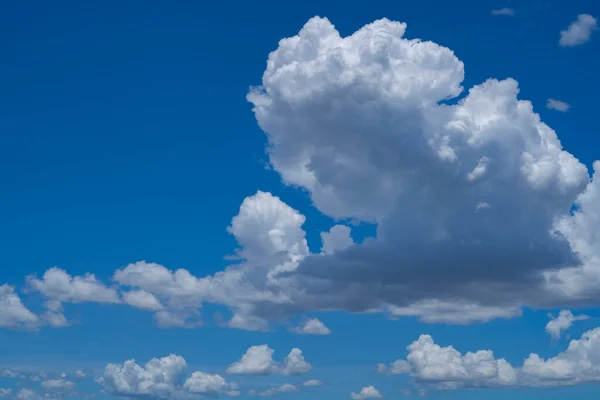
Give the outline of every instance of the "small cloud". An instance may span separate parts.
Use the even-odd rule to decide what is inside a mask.
[[[586,315],[579,315],[575,316],[570,310],[561,310],[556,318],[551,314],[548,316],[552,319],[547,323],[545,330],[555,340],[559,339],[564,332],[571,327],[574,322],[579,321],[585,320],[590,317]]]
[[[331,334],[331,331],[323,322],[316,318],[312,318],[302,322],[298,327],[292,329],[292,331],[299,334],[316,335],[327,335]]]
[[[562,112],[567,112],[570,108],[571,107],[568,103],[558,100],[550,98],[549,98],[546,105],[548,109],[550,109]]]
[[[363,387],[360,393],[356,393],[352,392],[350,396],[352,400],[362,400],[376,398],[381,398],[383,397],[377,389],[373,386],[366,386],[368,387]]]
[[[559,45],[563,47],[571,47],[581,45],[589,40],[593,29],[597,29],[597,19],[588,14],[580,14],[575,21],[570,24],[567,30],[560,31],[560,36]]]
[[[513,16],[515,15],[515,13],[514,9],[508,8],[504,8],[500,9],[496,9],[492,10],[492,14],[494,15]]]
[[[313,379],[311,380],[309,380],[302,383],[301,385],[305,387],[316,387],[324,385],[324,384],[322,381]]]

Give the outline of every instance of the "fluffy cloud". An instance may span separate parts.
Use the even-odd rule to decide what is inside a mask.
[[[41,280],[32,275],[27,278],[28,285],[31,289],[39,292],[49,298],[61,302],[81,303],[86,302],[111,303],[121,303],[116,289],[108,287],[96,278],[94,274],[89,273],[82,276],[72,276],[62,269],[54,267],[47,270],[44,274]]]
[[[284,375],[301,375],[306,373],[310,371],[312,367],[304,358],[300,349],[294,347],[285,359],[281,372]]]
[[[531,354],[525,361],[522,368],[523,382],[531,386],[566,386],[587,383],[600,382],[600,327],[583,334],[579,340],[572,340],[566,350],[555,357],[545,360],[536,354]]]
[[[301,385],[305,387],[316,387],[324,385],[324,384],[322,381],[313,379],[311,380],[309,380],[302,383]]]
[[[13,379],[18,378],[20,374],[18,372],[10,370],[11,369],[4,369],[0,370],[0,378],[8,378]]]
[[[549,315],[551,319],[547,324],[545,328],[546,332],[555,340],[560,338],[563,332],[570,328],[575,321],[585,320],[589,318],[587,315],[580,315],[576,316],[569,310],[561,310],[556,318],[555,316]]]
[[[492,10],[492,14],[495,15],[510,16],[514,16],[515,14],[515,13],[514,9],[508,8],[503,8],[501,9],[496,9]]]
[[[190,394],[214,396],[223,395],[238,395],[237,388],[234,384],[227,383],[225,379],[218,375],[214,375],[196,371],[185,380],[186,362],[182,356],[170,355],[163,358],[155,358],[146,363],[144,367],[139,366],[134,360],[128,360],[123,365],[107,364],[103,375],[98,381],[107,393],[117,396],[132,397],[141,397],[145,396],[154,398],[165,399],[175,398]]]
[[[546,108],[562,112],[566,112],[570,109],[570,105],[566,102],[550,98],[547,101]]]
[[[299,334],[320,335],[327,335],[331,334],[331,330],[325,326],[323,322],[316,318],[310,318],[312,319],[307,319],[301,323],[298,327],[291,330]]]
[[[36,329],[40,323],[39,318],[23,305],[19,296],[14,291],[14,287],[6,284],[0,286],[0,328],[17,329]]]
[[[123,294],[123,301],[127,304],[140,309],[144,310],[157,311],[162,309],[164,307],[162,305],[154,295],[148,292],[141,290],[137,291],[130,291]]]
[[[473,353],[469,352],[463,355],[451,346],[443,347],[437,345],[429,335],[421,335],[418,340],[407,347],[409,353],[406,360],[398,360],[390,366],[389,372],[393,374],[410,374],[416,381],[435,385],[436,387],[448,389],[514,386],[517,382],[517,372],[505,359],[496,359],[492,351],[488,350],[480,350]],[[380,365],[379,372],[386,369]]]
[[[228,383],[224,378],[216,374],[209,374],[201,372],[193,372],[191,376],[183,383],[183,388],[192,394],[196,394],[213,396],[218,394],[222,394],[232,396],[236,396],[240,393],[235,384]]]
[[[87,378],[87,374],[84,371],[80,370],[76,370],[75,375],[76,379],[81,380],[83,380]]]
[[[352,400],[362,400],[374,398],[383,398],[383,397],[379,391],[373,386],[366,386],[368,387],[363,387],[359,393],[355,393],[353,392],[350,396]]]
[[[232,374],[261,375],[271,374],[276,369],[276,364],[272,357],[274,352],[268,345],[251,346],[242,357],[240,360],[234,363],[227,369],[227,373]]]
[[[532,352],[520,368],[514,367],[503,359],[496,359],[492,351],[484,350],[462,354],[451,346],[443,347],[437,345],[429,335],[424,335],[407,347],[409,353],[406,360],[398,360],[389,367],[382,364],[378,366],[379,373],[408,374],[418,383],[430,385],[438,389],[515,387],[522,386],[540,387],[563,386],[600,382],[600,327],[583,334],[579,340],[572,340],[565,351],[552,358],[544,359]]]
[[[556,133],[539,118],[530,102],[518,99],[518,83],[512,79],[487,81],[471,88],[460,100],[453,100],[463,92],[464,66],[451,50],[432,42],[404,38],[407,24],[381,19],[344,38],[327,19],[313,18],[293,37],[283,39],[268,60],[261,85],[247,94],[259,125],[268,137],[269,162],[285,183],[306,189],[317,209],[335,220],[374,223],[377,227],[376,236],[355,244],[349,226],[337,225],[322,234],[322,250],[310,254],[303,225],[306,218],[274,195],[260,191],[244,200],[228,229],[239,245],[236,254],[238,262],[211,276],[197,277],[184,269],[172,271],[162,265],[141,261],[115,271],[113,279],[124,291],[123,302],[155,313],[159,326],[199,326],[199,310],[206,302],[228,307],[233,315],[226,325],[233,328],[268,331],[270,321],[319,310],[380,311],[396,316],[415,316],[424,322],[467,323],[520,316],[522,306],[557,307],[598,303],[600,280],[600,184],[574,156],[563,150]],[[54,301],[121,302],[117,291],[89,275],[75,278],[55,267],[47,271],[42,280],[30,277],[30,286]]]
[[[227,369],[227,373],[232,374],[257,375],[266,375],[274,373],[279,373],[283,375],[301,375],[306,373],[313,368],[304,358],[300,349],[295,348],[291,350],[281,366],[273,359],[273,355],[274,351],[268,345],[261,345],[259,346],[253,346],[249,348],[239,361],[235,362]]]
[[[186,367],[186,363],[182,356],[170,355],[160,359],[154,358],[147,363],[144,367],[139,366],[134,360],[128,360],[122,365],[108,364],[100,381],[106,391],[111,394],[123,396],[133,396],[140,395],[153,396],[159,398],[168,398],[176,392],[176,386],[181,380]]]
[[[580,14],[575,21],[571,23],[567,29],[560,32],[560,36],[559,45],[565,47],[569,47],[581,45],[589,40],[593,30],[597,28],[597,19],[588,14]]]
[[[407,25],[383,19],[368,25],[351,35],[343,38],[327,19],[312,18],[295,37],[281,40],[277,49],[269,55],[261,86],[251,91],[248,96],[260,127],[268,136],[270,163],[286,183],[307,189],[316,208],[335,219],[349,219],[377,223],[377,237],[336,251],[305,256],[284,274],[274,292],[284,293],[290,301],[280,305],[281,313],[311,310],[342,309],[350,311],[397,310],[399,315],[415,315],[426,322],[467,322],[519,315],[521,305],[546,307],[575,301],[567,292],[574,274],[589,266],[575,249],[582,227],[566,230],[560,221],[571,219],[570,210],[591,181],[586,167],[562,148],[556,133],[539,119],[530,102],[518,99],[518,83],[511,79],[500,81],[492,79],[471,88],[461,100],[442,105],[438,102],[459,96],[464,75],[463,63],[450,50],[434,43],[403,38]],[[273,316],[275,305],[256,304],[255,313]],[[451,318],[438,310],[445,307],[456,310]]]
[[[8,388],[0,388],[0,399],[3,398],[8,398],[12,393],[12,389]]]

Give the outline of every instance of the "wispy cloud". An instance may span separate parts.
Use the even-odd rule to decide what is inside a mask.
[[[495,15],[514,16],[515,14],[515,13],[514,9],[508,8],[504,8],[500,9],[496,9],[492,10],[492,14]]]
[[[562,112],[567,112],[570,108],[571,106],[567,103],[566,102],[550,98],[549,98],[546,105],[548,109],[554,110]]]

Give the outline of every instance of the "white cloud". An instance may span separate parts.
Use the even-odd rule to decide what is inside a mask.
[[[273,285],[257,284],[257,289],[267,287],[291,301],[276,304],[254,303],[253,312],[261,317],[286,315],[307,311],[341,309],[353,312],[396,310],[399,315],[414,315],[426,322],[467,323],[520,315],[521,306],[548,307],[570,303],[579,293],[566,297],[566,279],[589,266],[573,248],[581,225],[567,231],[555,222],[569,217],[570,207],[590,182],[586,167],[562,148],[555,131],[543,123],[530,102],[518,99],[518,83],[512,79],[501,81],[492,79],[473,87],[460,101],[440,106],[439,102],[460,95],[465,66],[450,50],[434,43],[403,38],[407,25],[383,19],[375,22],[344,38],[327,19],[312,18],[295,37],[280,40],[278,49],[271,53],[260,86],[247,95],[259,125],[268,137],[270,163],[286,184],[300,186],[309,192],[314,205],[323,213],[337,219],[376,222],[377,236],[331,254],[306,255]],[[259,282],[258,274],[252,273],[253,282]]]
[[[513,16],[515,15],[515,13],[514,9],[508,8],[504,8],[500,9],[496,9],[492,10],[492,14],[494,15]]]
[[[251,346],[240,360],[230,365],[226,372],[230,374],[257,375],[267,375],[277,373],[284,375],[301,375],[306,373],[313,368],[304,358],[300,349],[296,348],[292,349],[288,355],[284,360],[281,366],[273,359],[274,350],[267,345]]]
[[[54,392],[61,393],[70,392],[74,390],[75,386],[74,382],[65,379],[62,377],[59,379],[51,379],[45,380],[40,383],[40,387],[46,391],[50,392]]]
[[[152,396],[158,398],[168,398],[175,393],[177,389],[176,385],[182,380],[184,371],[186,367],[186,363],[182,356],[170,355],[160,359],[154,358],[147,363],[144,367],[139,366],[134,360],[128,360],[122,365],[108,364],[100,381],[107,393],[119,396],[132,396],[141,395]]]
[[[580,14],[575,21],[570,24],[567,30],[560,31],[560,40],[559,42],[560,46],[567,47],[577,46],[587,42],[590,38],[592,31],[597,28],[597,19],[588,14]]]
[[[327,327],[325,325],[323,322],[316,318],[307,319],[302,321],[301,325],[291,330],[299,334],[318,335],[327,335],[331,334],[331,330]]]
[[[547,101],[546,108],[562,112],[566,112],[570,109],[570,105],[568,103],[558,100],[550,98]]]
[[[163,307],[159,300],[152,294],[143,290],[139,290],[135,291],[131,291],[123,293],[123,301],[129,305],[143,310],[156,311],[163,309]]]
[[[8,388],[0,388],[0,398],[8,398],[12,393],[12,389]]]
[[[0,371],[0,378],[8,378],[13,379],[18,378],[20,374],[17,372],[6,368],[1,370]]]
[[[240,395],[236,385],[229,383],[222,377],[216,374],[209,374],[196,371],[184,382],[183,388],[192,394],[196,394],[213,396],[223,394],[231,396],[235,396]]]
[[[87,378],[87,374],[84,371],[80,370],[76,370],[75,375],[76,379],[83,380]]]
[[[589,318],[587,315],[580,315],[576,316],[569,310],[561,310],[556,318],[555,316],[549,315],[551,319],[547,324],[545,328],[546,332],[554,339],[556,340],[560,338],[563,332],[570,328],[575,321],[585,320]]]
[[[383,398],[383,397],[379,391],[373,386],[366,386],[368,387],[363,387],[360,392],[361,393],[356,393],[352,392],[350,396],[352,400],[363,400],[373,398]]]
[[[566,350],[555,357],[545,360],[536,354],[531,354],[525,361],[522,368],[523,378],[524,383],[531,386],[565,386],[597,382],[600,382],[600,328],[595,329],[584,333],[579,340],[572,340]]]
[[[85,302],[110,303],[120,303],[120,299],[116,290],[107,286],[96,278],[94,274],[89,273],[82,276],[72,276],[62,269],[54,267],[47,270],[40,281],[33,275],[27,277],[28,284],[31,289],[39,292],[48,298],[62,302],[80,303]]]
[[[324,385],[323,381],[312,379],[302,383],[301,385],[307,387],[316,387]]]
[[[182,398],[192,395],[201,395],[215,397],[221,395],[235,396],[239,394],[236,385],[228,382],[218,374],[209,374],[198,371],[193,372],[186,380],[185,376],[186,362],[182,356],[172,355],[162,358],[154,358],[142,367],[133,360],[128,360],[123,365],[107,364],[103,376],[97,380],[103,387],[106,393],[117,396],[130,397],[148,397],[161,399]]]
[[[306,373],[310,371],[312,367],[304,358],[301,350],[297,348],[293,348],[285,359],[281,373],[284,375],[301,375]]]
[[[274,352],[269,346],[265,345],[251,346],[242,357],[240,360],[234,363],[227,369],[227,373],[232,374],[261,375],[271,374],[276,368],[276,364],[272,357]]]
[[[291,384],[286,383],[281,386],[274,388],[273,388],[263,391],[255,393],[260,396],[275,396],[275,395],[283,393],[296,392],[298,391],[297,387]]]
[[[481,388],[520,387],[526,386],[535,387],[544,387],[567,386],[600,382],[600,327],[584,333],[579,340],[572,340],[565,351],[552,358],[544,359],[535,353],[531,353],[520,368],[514,367],[503,359],[496,359],[491,350],[481,350],[462,354],[451,346],[443,347],[437,345],[429,335],[421,335],[419,339],[407,347],[409,353],[406,360],[397,360],[390,368],[380,363],[378,370],[385,373],[409,374],[417,383],[429,385],[438,389]]]
[[[14,287],[7,284],[0,285],[0,328],[17,329],[24,329],[26,330],[37,329],[40,323],[39,318],[23,305],[19,296],[14,291]]]

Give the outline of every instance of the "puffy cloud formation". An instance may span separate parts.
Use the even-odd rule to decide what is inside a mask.
[[[276,364],[272,357],[274,352],[268,345],[260,345],[258,346],[253,346],[249,348],[239,361],[236,362],[229,366],[226,373],[233,374],[262,375],[271,374],[276,368]]]
[[[306,373],[310,371],[312,367],[304,358],[301,350],[297,348],[293,348],[285,359],[281,372],[284,375],[301,375]]]
[[[32,275],[26,279],[31,289],[39,292],[50,299],[62,302],[69,302],[76,303],[87,302],[110,303],[121,303],[117,292],[114,288],[110,288],[96,278],[94,274],[89,273],[83,276],[72,276],[62,269],[54,267],[47,270],[44,274],[41,280]]]
[[[307,319],[301,323],[298,327],[291,330],[299,334],[318,335],[327,335],[331,334],[331,330],[325,326],[323,322],[316,318],[310,318],[312,319]]]
[[[300,349],[295,348],[291,350],[281,366],[277,362],[273,360],[273,355],[274,351],[267,345],[251,346],[239,360],[228,367],[227,373],[232,374],[255,375],[268,375],[274,373],[279,373],[283,375],[301,375],[306,373],[313,368],[304,358]]]
[[[478,388],[492,388],[525,386],[538,387],[565,386],[596,382],[600,382],[600,327],[583,334],[579,340],[572,340],[566,351],[546,360],[532,352],[520,368],[513,367],[505,359],[496,359],[492,351],[484,350],[462,354],[451,346],[443,347],[437,345],[429,335],[424,335],[407,347],[409,353],[406,360],[398,360],[388,367],[383,364],[378,365],[379,373],[400,374],[408,374],[418,383],[427,384],[439,389]]]
[[[589,318],[587,315],[580,315],[576,316],[569,310],[561,310],[556,317],[549,315],[551,319],[547,324],[545,328],[546,332],[555,340],[560,338],[563,332],[570,328],[575,321],[585,320]]]
[[[199,310],[206,302],[223,305],[233,312],[228,327],[261,331],[268,330],[270,321],[321,310],[380,311],[396,316],[413,316],[424,322],[467,323],[520,316],[522,306],[545,308],[598,304],[600,280],[600,184],[574,156],[563,150],[556,133],[539,118],[530,102],[518,99],[518,83],[512,79],[487,81],[471,88],[461,99],[455,100],[463,91],[464,65],[451,50],[432,42],[404,38],[407,24],[381,19],[344,38],[326,18],[313,18],[293,37],[283,39],[269,56],[261,85],[247,94],[259,125],[268,137],[269,162],[285,183],[305,189],[319,211],[337,220],[374,223],[377,227],[376,236],[355,244],[349,226],[337,225],[322,234],[322,249],[311,254],[303,227],[305,217],[272,194],[260,191],[244,200],[228,229],[238,243],[238,262],[211,276],[197,277],[185,269],[173,271],[161,265],[142,261],[117,269],[112,279],[123,291],[122,300],[117,290],[97,280],[92,274],[74,278],[58,268],[49,269],[41,280],[30,277],[30,286],[52,300],[67,302],[91,301],[128,304],[154,313],[159,326],[199,326]]]
[[[379,391],[373,386],[366,386],[368,387],[363,387],[359,393],[356,393],[352,392],[350,396],[352,400],[362,400],[374,398],[383,398],[383,397]]]
[[[597,28],[597,19],[588,14],[580,14],[575,21],[571,23],[567,29],[560,32],[560,36],[559,45],[565,47],[569,47],[581,45],[589,40],[592,32]]]
[[[208,374],[201,372],[194,372],[186,380],[184,375],[187,364],[183,357],[175,355],[170,355],[163,358],[154,358],[142,367],[133,360],[126,361],[123,365],[107,364],[103,375],[98,381],[107,393],[117,396],[132,397],[147,397],[165,399],[180,397],[186,394],[198,394],[214,396],[223,395],[237,395],[237,389],[235,385],[228,383],[221,376]]]
[[[555,132],[540,120],[530,102],[518,99],[518,83],[511,79],[500,81],[491,79],[470,89],[467,95],[455,103],[439,104],[461,94],[465,67],[450,50],[431,42],[404,39],[406,24],[381,19],[344,38],[326,18],[312,18],[295,37],[281,40],[277,49],[270,54],[261,85],[247,95],[259,124],[268,137],[270,163],[286,183],[305,188],[319,211],[334,218],[377,223],[377,237],[332,253],[305,256],[296,268],[286,273],[280,287],[290,300],[280,308],[307,310],[338,309],[357,311],[396,309],[399,315],[415,315],[427,322],[467,322],[519,315],[521,305],[547,306],[570,301],[573,296],[564,292],[575,272],[585,268],[581,255],[573,248],[581,227],[567,230],[571,207],[590,183],[587,168],[562,148]],[[441,308],[455,308],[454,318],[446,317]],[[273,307],[260,306],[259,311],[272,314]],[[563,276],[556,276],[556,271],[570,271]]]
[[[566,102],[550,98],[547,101],[546,108],[562,112],[566,112],[570,109],[570,105]]]
[[[0,328],[17,329],[36,329],[40,323],[39,318],[24,306],[19,296],[14,291],[14,287],[7,284],[0,285]]]
[[[508,8],[503,8],[501,9],[496,9],[492,10],[492,14],[494,15],[501,16],[513,16],[516,14],[515,13],[514,9]]]
[[[76,379],[81,380],[83,380],[87,378],[87,374],[84,371],[80,370],[76,370],[75,375]]]
[[[236,396],[240,394],[235,384],[228,383],[224,378],[216,374],[209,374],[201,372],[193,372],[191,376],[183,383],[183,388],[192,394],[196,394],[213,396],[218,394],[222,394],[230,396]]]
[[[579,340],[572,340],[566,350],[555,357],[545,360],[536,354],[531,354],[525,361],[522,368],[523,383],[533,386],[565,386],[588,383],[600,382],[600,327],[583,334]]]
[[[0,399],[5,398],[6,398],[10,397],[12,393],[12,389],[8,388],[0,388]]]

